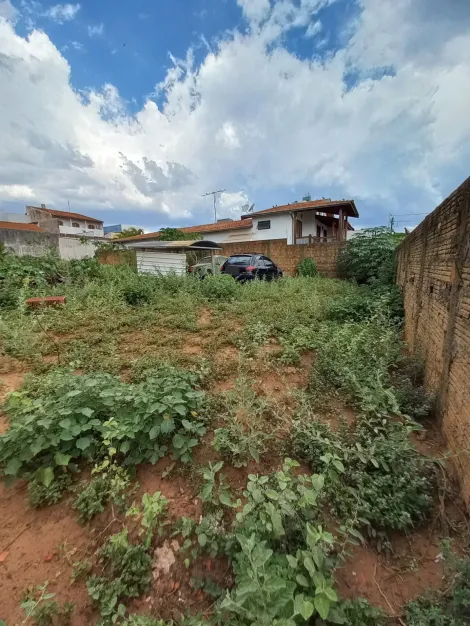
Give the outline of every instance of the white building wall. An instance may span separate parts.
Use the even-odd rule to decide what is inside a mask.
[[[63,224],[59,226],[59,233],[62,235],[69,235],[93,237],[104,237],[104,231],[102,227],[98,227],[99,224],[94,223],[72,218],[64,218],[58,218]],[[76,223],[80,226],[72,226],[72,223]],[[90,225],[94,226],[94,228],[90,228]]]
[[[59,237],[59,250],[61,258],[66,260],[90,258],[94,257],[96,249],[92,243],[87,243],[85,244],[81,243],[79,239],[68,237]]]
[[[323,238],[325,228],[327,232],[327,236],[332,236],[332,229],[327,227],[316,219],[314,212],[307,212],[303,213],[302,222],[302,237],[306,237],[310,235],[316,237],[317,235],[317,226],[320,226],[322,230],[321,235]]]
[[[180,275],[186,274],[186,253],[170,253],[147,250],[136,250],[136,257],[138,273],[162,274],[165,275],[173,273]]]
[[[293,235],[293,223],[291,215],[288,213],[281,213],[277,214],[268,214],[264,216],[253,217],[253,226],[252,228],[253,234],[252,241],[259,241],[273,239],[287,239],[287,244],[291,246]],[[270,221],[270,228],[268,229],[258,230],[258,221]]]

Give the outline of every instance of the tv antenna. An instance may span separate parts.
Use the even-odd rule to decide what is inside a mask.
[[[217,221],[217,198],[218,194],[225,192],[225,188],[224,190],[220,190],[209,192],[203,195],[202,197],[210,196],[211,195],[213,196],[214,210],[214,223],[218,222]]]

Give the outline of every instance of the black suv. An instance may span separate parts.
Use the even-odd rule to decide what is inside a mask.
[[[245,254],[231,255],[220,268],[221,273],[230,275],[240,282],[257,279],[271,280],[279,278],[283,276],[282,270],[269,258],[261,254],[253,254],[247,253]]]

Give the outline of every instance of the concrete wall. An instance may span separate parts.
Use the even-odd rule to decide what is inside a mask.
[[[470,236],[470,177],[413,231],[399,246],[397,281],[403,288],[405,307],[405,337],[411,352],[423,356],[426,364],[425,377],[426,386],[437,393],[438,413],[456,467],[461,479],[464,496],[470,508]]]
[[[94,257],[96,249],[94,245],[91,243],[82,244],[78,238],[66,237],[59,237],[59,250],[61,258],[65,260],[90,258]]]
[[[326,243],[313,243],[310,245],[288,245],[286,239],[273,240],[250,242],[241,242],[226,244],[221,244],[224,255],[229,256],[233,254],[252,252],[266,255],[279,265],[286,275],[293,276],[295,275],[297,265],[304,258],[312,258],[316,263],[319,271],[322,275],[330,277],[336,277],[336,265],[338,254],[344,243],[335,241]]]
[[[292,244],[293,230],[292,216],[288,213],[282,213],[278,214],[268,214],[265,216],[253,217],[252,233],[253,232],[252,240],[259,241],[279,239],[286,239],[289,245]],[[265,221],[270,221],[271,229],[262,230],[258,230],[258,222],[262,222]]]
[[[4,245],[6,250],[14,253],[19,256],[31,255],[32,256],[41,256],[46,253],[51,247],[58,250],[59,242],[59,235],[46,232],[38,232],[22,230],[4,229],[0,230],[0,242]]]

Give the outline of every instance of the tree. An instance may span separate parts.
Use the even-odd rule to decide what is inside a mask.
[[[159,241],[170,241],[193,240],[197,240],[202,238],[199,233],[186,233],[176,228],[161,228],[159,232]]]
[[[387,226],[365,229],[349,239],[339,254],[337,266],[338,274],[343,278],[355,281],[360,284],[371,284],[378,283],[383,285],[394,283],[396,258],[396,248],[405,235],[400,233],[393,233]]]
[[[144,232],[142,228],[132,227],[130,227],[125,229],[119,233],[118,232],[114,238],[115,239],[120,239],[135,236],[144,234]]]

